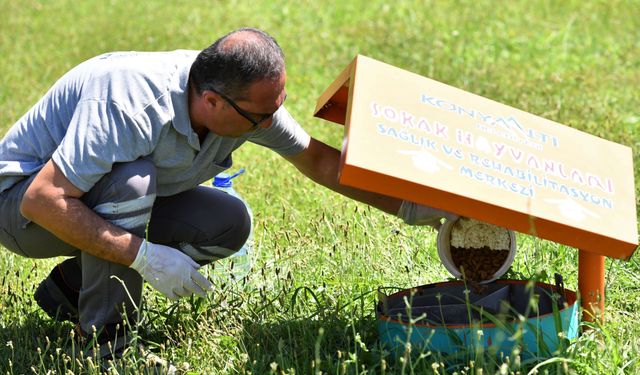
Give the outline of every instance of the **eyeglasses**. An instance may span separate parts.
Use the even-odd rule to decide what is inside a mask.
[[[221,96],[222,98],[236,110],[236,112],[246,119],[251,123],[253,128],[257,127],[273,116],[276,112],[269,114],[262,114],[257,121],[251,116],[254,115],[254,116],[257,114],[252,114],[244,110],[237,105],[234,101],[224,94],[218,91],[212,89],[208,89],[214,92]],[[283,104],[286,99],[286,94],[283,100]]]

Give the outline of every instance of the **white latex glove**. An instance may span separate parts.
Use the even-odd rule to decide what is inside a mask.
[[[187,255],[174,248],[162,245],[156,244],[143,240],[136,257],[130,267],[140,273],[140,275],[156,289],[170,299],[176,299],[194,294],[194,293],[206,298],[206,293],[212,290],[213,286],[203,275],[198,272],[199,264],[197,263]]]
[[[446,218],[444,219],[454,220],[458,218],[458,215],[445,211],[404,200],[401,205],[397,215],[400,218],[407,224],[412,225],[428,225],[434,227],[435,229],[439,229],[441,225],[441,219]]]

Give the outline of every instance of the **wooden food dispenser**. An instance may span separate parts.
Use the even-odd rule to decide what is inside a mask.
[[[579,291],[586,318],[602,315],[604,307],[604,256],[629,260],[638,246],[635,189],[631,149],[526,112],[358,54],[320,97],[315,110],[315,116],[344,125],[345,131],[341,160],[340,183],[453,212],[460,215],[573,247],[579,250]]]

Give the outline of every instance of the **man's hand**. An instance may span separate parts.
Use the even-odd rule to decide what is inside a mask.
[[[156,289],[170,299],[176,299],[194,294],[194,293],[206,298],[206,293],[212,290],[213,286],[203,275],[198,272],[199,265],[187,255],[174,248],[162,245],[156,244],[143,240],[136,257],[130,267],[140,273],[142,277]]]
[[[441,219],[446,218],[444,219],[454,220],[458,218],[458,215],[430,207],[421,205],[406,200],[403,201],[397,214],[404,222],[410,225],[429,225],[433,227],[437,230],[441,227]]]

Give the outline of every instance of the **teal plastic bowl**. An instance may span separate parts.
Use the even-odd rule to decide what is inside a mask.
[[[577,337],[579,324],[576,292],[563,289],[561,281],[558,286],[521,280],[499,280],[484,286],[485,290],[479,293],[466,286],[463,281],[440,282],[400,291],[390,295],[379,293],[379,300],[376,309],[379,333],[382,344],[393,353],[404,353],[409,342],[413,352],[429,350],[447,354],[480,349],[509,356],[517,346],[522,357],[551,357],[566,342]]]

